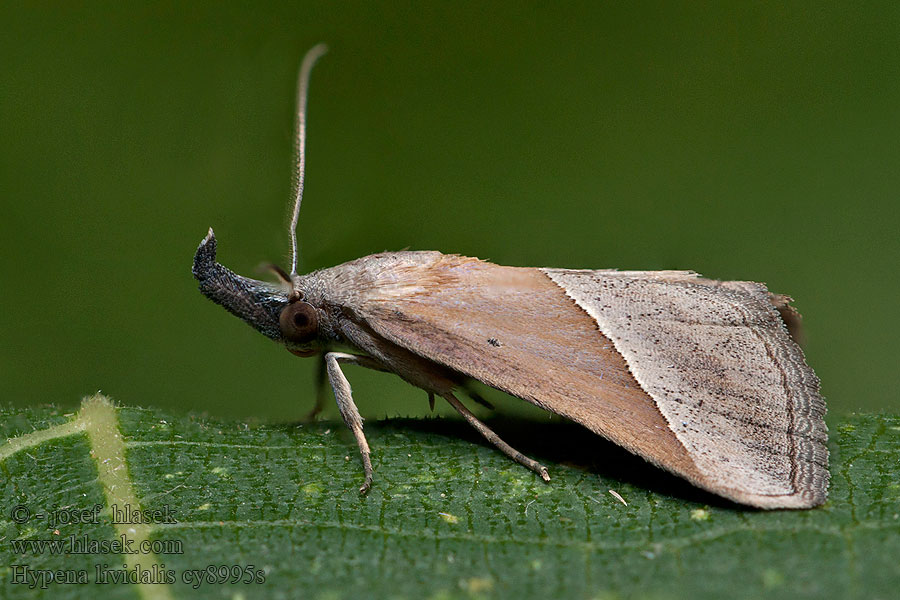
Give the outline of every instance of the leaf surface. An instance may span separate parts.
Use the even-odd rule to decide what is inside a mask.
[[[489,422],[509,443],[546,464],[553,479],[549,485],[484,444],[462,422],[439,420],[398,420],[366,423],[376,474],[375,485],[366,498],[356,492],[363,477],[354,441],[342,424],[250,425],[113,405],[97,395],[75,415],[60,415],[52,408],[0,411],[0,461],[3,500],[0,518],[0,597],[82,598],[101,592],[109,598],[632,598],[893,598],[900,576],[900,416],[855,414],[831,425],[832,482],[828,504],[812,511],[756,511],[726,503],[662,472],[576,426],[498,419]],[[92,541],[119,539],[150,544],[153,552],[56,554],[39,540]],[[117,571],[176,581],[174,585],[150,583],[95,585]],[[149,510],[150,524],[112,523],[112,507]],[[49,581],[43,573],[61,569],[63,581]],[[65,582],[83,573],[90,583]]]

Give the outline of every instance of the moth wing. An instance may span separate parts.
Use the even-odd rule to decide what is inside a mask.
[[[825,413],[825,404],[819,395],[819,380],[806,363],[801,349],[791,338],[778,311],[784,311],[784,298],[771,295],[763,284],[748,282],[719,282],[683,272],[631,272],[546,269],[542,270],[597,322],[625,359],[638,383],[653,399],[703,475],[717,485],[740,490],[786,506],[810,506],[824,502],[828,482]]]
[[[420,252],[381,254],[366,263],[366,276],[341,283],[334,289],[350,290],[341,303],[382,337],[418,355],[573,420],[658,465],[709,489],[681,442],[674,435],[652,398],[639,387],[613,343],[599,332],[594,319],[576,305],[548,276],[537,269],[504,267],[470,258]]]
[[[573,420],[707,490],[744,503],[767,508],[814,506],[824,501],[828,477],[824,404],[818,394],[818,381],[786,331],[772,299],[763,285],[744,282],[714,282],[688,272],[579,271],[502,267],[474,259],[430,253],[404,253],[404,267],[387,269],[352,296],[352,309],[377,333],[410,351]],[[422,255],[407,265],[405,257]]]

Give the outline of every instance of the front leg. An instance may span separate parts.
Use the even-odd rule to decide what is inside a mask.
[[[361,494],[367,493],[373,481],[373,470],[370,459],[370,451],[368,443],[364,435],[362,425],[363,420],[352,398],[351,387],[340,367],[341,362],[355,364],[381,371],[385,370],[382,366],[371,358],[340,352],[329,352],[324,355],[325,366],[339,410],[345,423],[352,432],[357,442],[362,458],[365,475],[364,483],[359,490]]]

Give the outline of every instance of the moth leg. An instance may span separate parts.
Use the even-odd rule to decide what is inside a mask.
[[[335,398],[344,422],[353,433],[360,451],[365,473],[365,480],[359,491],[364,495],[370,488],[373,481],[373,470],[370,458],[370,449],[363,432],[362,424],[363,420],[352,398],[351,388],[338,363],[343,362],[363,366],[377,370],[384,370],[382,366],[370,358],[339,352],[327,352],[324,357],[327,374],[333,389]]]
[[[472,400],[481,405],[491,410],[495,410],[495,407],[489,402],[483,398],[480,394],[473,390],[467,389],[466,393]]]
[[[324,407],[326,396],[327,366],[325,357],[321,356],[318,361],[315,378],[316,395],[314,407],[303,417],[302,422],[311,422],[315,421],[317,416],[321,413]]]
[[[444,397],[460,414],[466,421],[482,434],[484,438],[513,460],[525,466],[540,475],[543,480],[549,482],[550,478],[546,468],[536,461],[524,455],[510,446],[505,442],[494,432],[478,419],[451,393],[447,393]]]

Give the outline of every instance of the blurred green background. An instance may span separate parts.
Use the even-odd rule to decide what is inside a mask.
[[[314,72],[310,101],[307,185],[300,227],[302,268],[308,271],[386,249],[430,249],[474,255],[505,265],[641,269],[694,269],[712,278],[757,280],[793,296],[807,323],[807,358],[819,373],[831,413],[900,409],[900,321],[897,317],[900,245],[900,3],[790,3],[658,4],[436,3],[92,3],[87,7],[61,3],[5,3],[0,10],[0,203],[0,287],[0,383],[3,401],[24,405],[52,402],[68,406],[99,389],[125,404],[203,410],[226,417],[297,418],[311,403],[314,361],[296,358],[201,297],[190,274],[191,257],[209,225],[216,229],[222,263],[249,277],[261,261],[286,262],[295,76],[301,55],[323,40],[332,48]],[[426,414],[426,396],[394,377],[347,368],[364,416]],[[523,403],[492,392],[490,399],[511,408]]]

